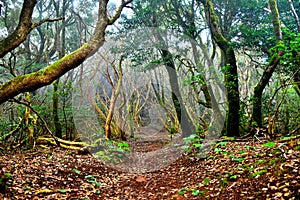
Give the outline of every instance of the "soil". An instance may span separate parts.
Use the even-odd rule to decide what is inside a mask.
[[[218,141],[205,154],[195,147],[188,153],[183,153],[168,165],[156,170],[136,173],[129,172],[125,170],[118,170],[105,165],[103,161],[90,154],[81,155],[76,151],[53,147],[42,148],[37,146],[31,150],[6,153],[0,156],[0,172],[9,173],[13,176],[5,184],[6,188],[0,195],[0,199],[117,199],[204,199],[300,199],[300,139],[289,139],[272,142],[251,140],[247,141]],[[158,138],[157,140],[145,141],[140,140],[136,146],[136,152],[147,153],[162,147],[163,142]],[[129,145],[133,146],[135,141],[128,141]]]

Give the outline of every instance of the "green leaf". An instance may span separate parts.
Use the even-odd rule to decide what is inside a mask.
[[[206,185],[210,183],[210,179],[208,178],[204,178],[203,183]]]
[[[273,142],[268,142],[262,145],[265,147],[270,147],[271,148],[275,146],[275,143]]]
[[[104,155],[104,151],[99,151],[95,153],[97,154],[96,155],[101,157],[102,156]]]
[[[81,174],[81,171],[75,168],[74,167],[73,171],[78,174]]]
[[[224,141],[222,142],[217,143],[217,145],[221,145],[222,147],[227,146],[225,145],[229,142]]]
[[[125,147],[129,147],[129,144],[125,142],[123,142],[123,146]]]
[[[99,192],[101,191],[97,190],[96,189],[95,194],[99,194],[98,195],[101,193]]]
[[[248,170],[251,171],[255,168],[252,167],[251,166],[247,167]]]
[[[125,152],[125,150],[121,148],[117,148],[116,151],[116,152],[123,153]]]
[[[186,193],[188,191],[186,189],[181,189],[178,193],[178,194],[182,195]]]
[[[265,169],[263,170],[261,170],[250,175],[250,178],[253,178],[259,175],[261,175],[267,172],[267,170]]]
[[[183,150],[186,150],[184,151],[188,153],[191,152],[191,150],[188,145],[184,145],[181,147]]]
[[[228,178],[232,179],[236,179],[237,177],[237,175],[233,175]]]
[[[8,173],[4,173],[4,178],[6,179],[10,179],[12,176],[12,174]]]
[[[96,182],[93,184],[97,187],[100,187],[101,185],[101,183],[100,182]]]
[[[247,145],[243,147],[247,149],[252,149],[256,150],[257,148],[255,146],[251,146]]]
[[[121,147],[129,147],[129,144],[125,142],[118,142],[118,146]]]
[[[63,189],[62,189],[58,191],[61,192],[59,193],[66,194],[67,190]]]
[[[224,178],[222,179],[221,180],[221,185],[224,186],[228,184],[227,180],[228,179]]]
[[[193,134],[188,137],[182,139],[187,143],[191,142],[192,141],[196,141],[197,139],[197,135],[195,134]]]
[[[265,162],[265,160],[261,159],[256,161],[257,165],[258,165]]]
[[[200,194],[200,192],[201,191],[192,189],[191,191],[194,196],[196,196]]]
[[[245,159],[242,157],[240,158],[236,158],[233,160],[237,162],[241,162]]]
[[[237,152],[240,154],[244,154],[248,152],[244,150]]]
[[[92,175],[88,175],[84,177],[87,179],[94,179],[96,178]]]
[[[215,148],[214,151],[215,152],[217,153],[222,151],[222,149],[220,148]]]
[[[195,147],[202,147],[204,145],[197,143],[193,144]]]

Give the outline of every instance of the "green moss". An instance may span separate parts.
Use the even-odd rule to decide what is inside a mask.
[[[67,55],[57,61],[49,66],[42,70],[40,70],[41,75],[46,74],[50,74],[54,71],[58,69],[61,65],[61,63],[65,62],[69,62],[69,61],[71,62],[78,53],[79,51],[80,53],[83,49],[88,48],[89,45],[86,43],[81,46],[81,47]]]

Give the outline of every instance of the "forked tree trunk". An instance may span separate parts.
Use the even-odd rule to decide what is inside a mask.
[[[204,9],[206,17],[213,39],[217,44],[223,52],[225,56],[225,66],[223,67],[225,78],[226,95],[227,99],[228,109],[226,115],[226,135],[231,137],[232,136],[239,136],[239,128],[240,116],[239,112],[240,108],[239,89],[238,77],[236,60],[234,51],[230,43],[223,35],[221,31],[218,17],[214,12],[212,0],[199,0],[204,5]]]
[[[277,51],[272,57],[270,62],[268,66],[263,73],[263,74],[257,85],[255,86],[254,90],[253,101],[252,99],[253,105],[253,111],[252,115],[253,125],[260,127],[262,127],[262,94],[272,75],[279,63],[282,55],[282,51],[278,50]],[[281,44],[283,42],[282,37],[281,27],[280,20],[280,16],[278,11],[277,2],[276,0],[269,0],[269,4],[271,12],[272,22],[277,45]]]
[[[122,71],[122,56],[118,62],[118,75],[117,73],[116,75],[117,71],[116,73],[117,70],[113,70],[115,71],[115,79],[117,79],[117,84],[116,88],[113,88],[112,95],[110,100],[110,104],[108,114],[106,119],[105,128],[106,138],[111,139],[111,125],[113,117],[114,112],[115,104],[117,100],[118,96],[120,93],[122,85],[123,72]],[[113,67],[115,67],[114,65]],[[108,75],[109,77],[109,74]]]

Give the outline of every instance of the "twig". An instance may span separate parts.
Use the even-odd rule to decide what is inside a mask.
[[[109,20],[109,25],[115,24],[114,23],[120,16],[122,11],[125,6],[129,6],[127,5],[129,4],[134,0],[128,0],[126,1],[122,0],[122,3],[121,4],[117,9],[114,16],[110,19]]]
[[[59,18],[49,18],[43,19],[33,24],[32,24],[31,28],[33,29],[41,25],[46,22],[51,22],[58,21],[64,19],[61,17]]]

